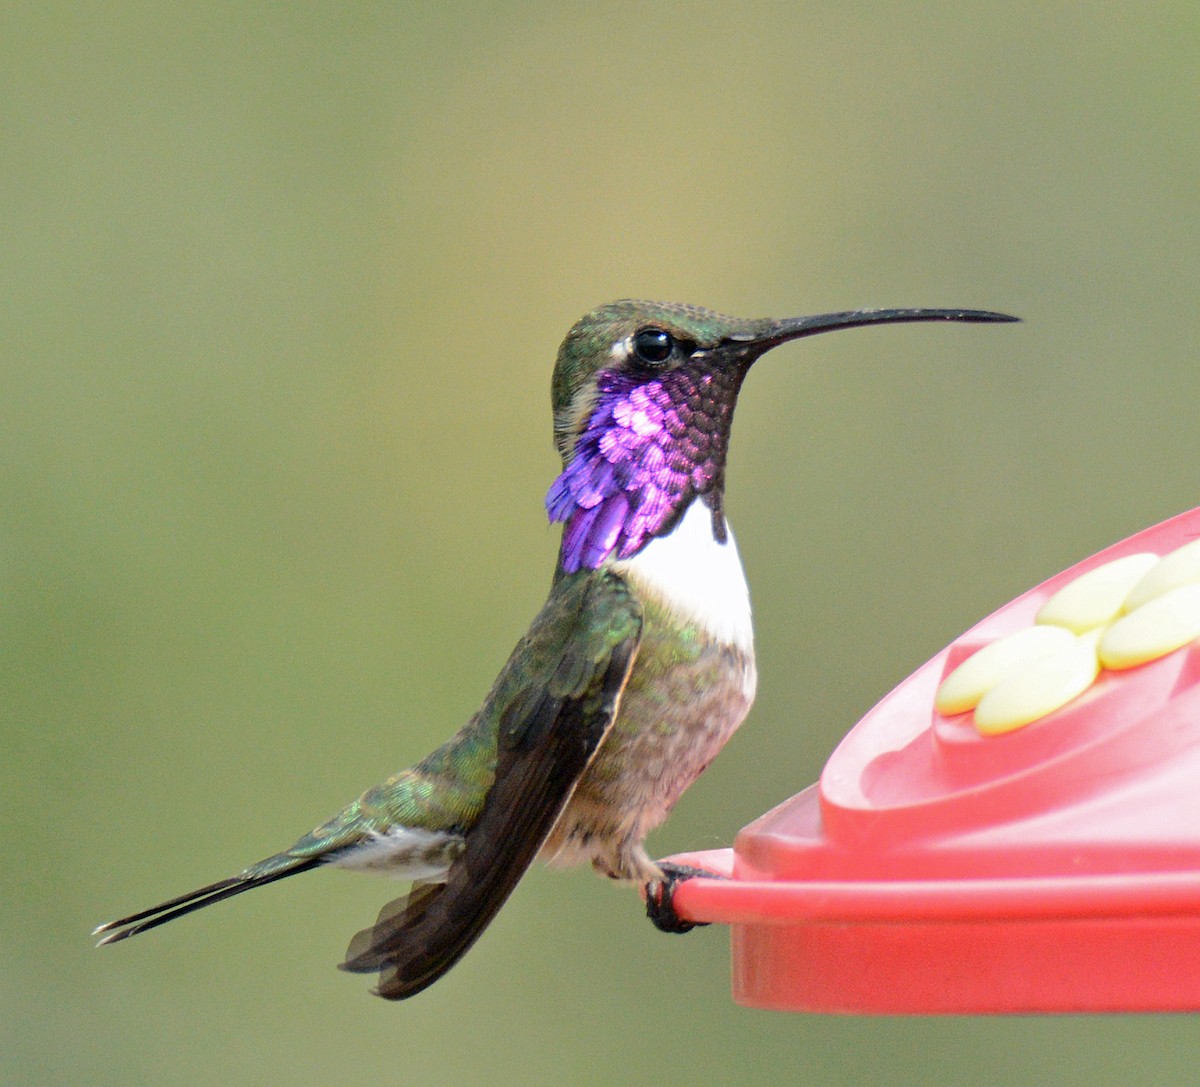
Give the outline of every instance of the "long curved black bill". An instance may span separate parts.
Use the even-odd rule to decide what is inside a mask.
[[[992,311],[964,309],[891,308],[847,311],[779,320],[763,333],[730,337],[736,342],[741,339],[749,346],[764,351],[790,340],[835,330],[879,324],[926,322],[1008,323],[1021,321],[1019,317]]]

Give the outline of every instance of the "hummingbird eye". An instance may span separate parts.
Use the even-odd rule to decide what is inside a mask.
[[[675,347],[675,341],[669,332],[658,328],[645,328],[638,331],[633,338],[632,345],[635,353],[640,360],[652,365],[660,365],[669,359]]]

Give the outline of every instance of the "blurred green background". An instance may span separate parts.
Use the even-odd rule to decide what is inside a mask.
[[[1165,1083],[1195,1076],[1192,1018],[867,1019],[785,1016],[730,1005],[727,936],[715,927],[676,941],[653,932],[634,897],[583,872],[532,871],[480,945],[441,984],[404,1006],[384,1004],[332,964],[395,887],[335,872],[284,883],[102,954],[87,937],[93,924],[226,874],[288,842],[368,785],[423,754],[469,716],[545,594],[557,543],[540,503],[554,472],[547,385],[557,343],[579,313],[614,296],[659,297],[776,316],[873,305],[988,306],[1022,315],[1020,327],[904,327],[824,337],[775,352],[748,381],[733,442],[727,501],[755,597],[762,691],[750,721],[649,844],[656,854],[726,844],[744,823],[814,779],[841,734],[894,683],[994,606],[1105,544],[1200,502],[1197,460],[1200,105],[1197,5],[785,3],[723,4],[10,4],[0,18],[2,298],[0,621],[4,937],[0,942],[0,1079],[13,1084],[746,1083]]]

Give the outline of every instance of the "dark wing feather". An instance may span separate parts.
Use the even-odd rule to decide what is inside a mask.
[[[354,937],[342,968],[354,972],[380,972],[379,995],[400,1000],[421,991],[451,968],[492,920],[540,849],[611,726],[639,644],[642,612],[622,579],[608,571],[560,580],[527,638],[517,647],[482,712],[494,715],[498,736],[496,776],[480,815],[443,884],[417,886],[411,896],[384,909],[375,925]]]

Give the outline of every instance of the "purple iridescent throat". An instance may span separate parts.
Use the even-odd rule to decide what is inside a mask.
[[[598,568],[611,554],[622,560],[635,556],[651,539],[669,533],[693,499],[702,496],[712,511],[714,537],[724,543],[726,534],[723,511],[724,470],[733,411],[745,371],[739,366],[714,369],[693,361],[651,378],[608,369],[598,375],[596,404],[582,434],[577,438],[573,458],[549,489],[545,504],[551,522],[565,522],[560,558],[562,569],[569,574],[581,568]]]

